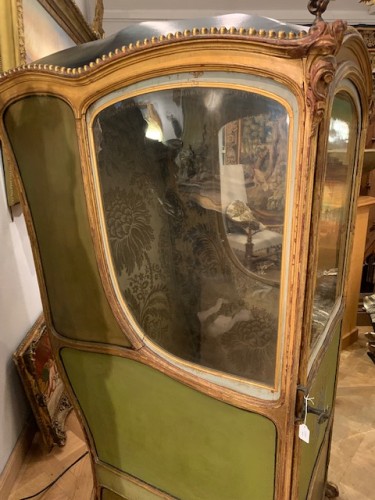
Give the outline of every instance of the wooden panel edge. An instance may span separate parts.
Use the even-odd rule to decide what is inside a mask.
[[[38,1],[63,30],[67,33],[76,44],[79,44],[91,41],[96,40],[98,37],[86,21],[78,6],[71,0],[66,0],[63,4],[56,0],[38,0]]]

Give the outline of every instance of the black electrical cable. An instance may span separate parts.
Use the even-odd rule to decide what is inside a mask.
[[[26,500],[34,498],[39,495],[41,494],[53,486],[62,476],[76,464],[86,456],[89,452],[87,451],[84,453],[72,463],[55,478],[52,482],[47,485],[41,490],[34,494],[33,495],[21,498],[18,500]]]

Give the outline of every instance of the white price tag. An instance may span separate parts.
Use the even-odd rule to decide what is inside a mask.
[[[310,431],[307,426],[306,424],[300,424],[299,427],[299,438],[303,441],[307,443],[309,443],[310,435]]]

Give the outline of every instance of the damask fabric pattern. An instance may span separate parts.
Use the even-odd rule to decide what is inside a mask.
[[[122,294],[139,325],[152,340],[172,354],[204,366],[273,385],[276,355],[279,290],[251,277],[238,265],[223,241],[222,214],[216,210],[204,208],[190,192],[189,183],[183,182],[182,176],[190,176],[192,185],[194,172],[189,170],[174,149],[145,137],[146,124],[139,109],[131,101],[123,101],[101,111],[94,124],[97,159],[107,231],[114,267]],[[206,148],[201,144],[195,144],[203,162]],[[185,150],[185,158],[192,153]]]

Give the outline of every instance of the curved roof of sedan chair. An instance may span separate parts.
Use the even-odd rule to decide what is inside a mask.
[[[337,54],[345,33],[357,31],[353,28],[348,27],[345,21],[339,20],[329,23],[325,22],[319,14],[312,21],[312,27],[286,23],[262,16],[234,13],[220,16],[153,22],[145,22],[129,26],[107,38],[93,41],[76,46],[54,53],[30,63],[9,70],[0,74],[1,79],[7,75],[28,70],[38,70],[71,76],[93,71],[110,60],[121,58],[126,55],[163,45],[197,39],[210,41],[220,39],[244,40],[254,45],[267,46],[277,54],[287,58],[300,58],[308,54],[311,48],[315,45],[320,47],[320,52],[326,54]]]
[[[346,31],[356,31],[352,28],[347,28],[347,23],[341,20],[327,23],[319,16],[312,20],[312,27],[286,23],[262,16],[234,13],[219,16],[155,22],[145,22],[126,27],[117,33],[106,38],[86,43],[54,53],[31,63],[14,68],[0,74],[0,79],[10,74],[27,70],[39,70],[71,76],[91,71],[111,59],[116,59],[128,54],[163,45],[181,42],[191,39],[201,39],[212,40],[221,38],[245,40],[253,44],[266,45],[287,58],[295,58],[304,57],[316,43],[325,45],[324,53],[336,54]],[[327,41],[321,41],[323,35],[327,35]]]
[[[36,64],[55,65],[72,68],[78,68],[89,64],[102,58],[103,55],[109,55],[121,51],[138,48],[152,44],[164,43],[173,40],[197,36],[211,37],[216,35],[229,35],[252,36],[264,39],[293,39],[307,35],[306,27],[292,24],[288,24],[269,18],[238,13],[234,13],[220,16],[156,22],[145,22],[130,26],[107,38],[90,42],[52,54],[37,61]],[[198,22],[203,28],[196,28]]]

